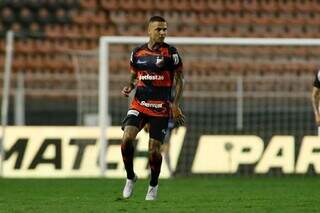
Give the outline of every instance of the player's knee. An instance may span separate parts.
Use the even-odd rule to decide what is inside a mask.
[[[126,144],[132,143],[135,138],[132,134],[128,133],[124,133],[122,141],[125,145]]]
[[[130,128],[126,129],[125,130],[123,136],[122,141],[125,145],[127,143],[132,143],[133,141],[134,140],[135,140],[137,133],[137,131]]]
[[[158,150],[152,150],[150,151],[149,152],[149,160],[152,161],[152,162],[161,160],[162,158],[161,152]]]
[[[150,139],[149,147],[149,151],[150,155],[161,155],[161,142],[153,139]]]

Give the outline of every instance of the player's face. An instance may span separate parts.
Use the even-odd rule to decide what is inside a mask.
[[[167,34],[167,23],[165,22],[151,22],[149,25],[148,30],[148,34],[150,38],[150,39],[156,43],[162,43],[164,40]]]

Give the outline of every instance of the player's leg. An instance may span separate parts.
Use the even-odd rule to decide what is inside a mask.
[[[142,115],[137,111],[133,110],[129,110],[127,116],[123,122],[123,124],[122,128],[124,131],[121,147],[121,152],[125,168],[127,174],[127,178],[125,186],[123,190],[123,197],[125,198],[129,198],[132,194],[135,181],[136,183],[137,177],[134,172],[133,166],[134,150],[134,146],[133,141],[135,140],[136,136],[141,129],[142,124],[143,126],[144,119]]]
[[[149,145],[149,162],[151,171],[151,175],[150,186],[154,186],[158,185],[158,178],[160,173],[162,161],[161,148],[161,142],[157,140],[150,138]]]
[[[149,143],[149,164],[151,172],[151,176],[147,194],[146,196],[146,200],[155,200],[157,196],[158,184],[158,179],[160,174],[162,161],[161,148],[161,142],[157,140],[150,138]]]
[[[134,184],[136,182],[137,178],[137,177],[134,172],[133,168],[134,148],[133,141],[135,138],[138,132],[139,131],[137,127],[133,126],[126,126],[124,130],[124,132],[121,147],[121,152],[125,168],[127,175],[127,177],[125,185],[123,189],[123,198],[130,198],[133,192]]]
[[[121,152],[122,156],[126,172],[127,172],[127,179],[133,179],[135,176],[133,168],[134,148],[134,146],[133,141],[134,141],[139,130],[137,127],[133,126],[126,126],[124,130],[123,139],[122,137]]]
[[[175,126],[173,125],[175,125],[172,119],[169,119],[168,124],[168,126],[165,137],[162,147],[162,153],[165,155],[163,156],[167,164],[170,175],[171,178],[173,175],[173,170],[171,166],[170,149],[170,140],[172,132]]]
[[[168,123],[168,118],[151,117],[149,121],[150,125],[150,129],[149,135],[150,133],[149,148],[149,164],[151,171],[151,177],[146,198],[146,200],[155,200],[157,196],[158,186],[158,179],[160,174],[162,161],[161,148],[161,146],[163,142],[165,136]]]
[[[173,170],[171,166],[170,151],[170,139],[171,133],[170,135],[171,130],[170,132],[166,134],[163,144],[161,148],[161,151],[163,154],[164,159],[168,167],[169,173],[170,173],[170,177],[174,176],[173,175]]]

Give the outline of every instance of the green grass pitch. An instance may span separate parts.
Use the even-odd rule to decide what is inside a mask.
[[[127,200],[121,199],[121,193],[124,182],[122,179],[0,179],[0,212],[33,212],[56,212],[60,213],[71,212],[180,212],[268,212],[320,212],[320,177],[314,177],[205,177],[188,177],[165,180],[160,180],[158,199],[157,201],[144,201],[148,183],[147,179],[141,180],[136,183],[133,197]]]

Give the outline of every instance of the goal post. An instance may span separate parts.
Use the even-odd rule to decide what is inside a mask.
[[[139,45],[147,42],[149,38],[147,37],[125,36],[105,36],[100,38],[99,47],[99,122],[100,134],[99,138],[100,144],[100,161],[101,175],[104,176],[107,171],[107,168],[105,163],[106,155],[106,149],[108,145],[106,130],[108,126],[107,117],[110,103],[108,99],[109,95],[109,83],[110,79],[109,72],[109,60],[112,53],[109,51],[110,45],[117,44],[127,44],[129,45],[134,44]],[[312,47],[320,47],[320,39],[280,38],[226,38],[204,37],[167,37],[164,42],[174,45],[193,45],[204,46],[208,45],[223,46],[278,46]],[[235,78],[236,91],[235,95],[237,102],[237,114],[241,114],[244,107],[243,92],[243,84],[244,79],[240,78]],[[236,117],[237,127],[241,130],[243,119],[241,115]],[[129,62],[129,56],[128,58],[128,64]]]
[[[0,152],[0,176],[2,176],[3,172],[3,162],[5,159],[4,143],[6,127],[8,123],[8,111],[10,95],[10,88],[12,60],[14,48],[14,34],[12,31],[8,31],[6,35],[6,48],[4,69],[3,80],[2,96],[1,113],[1,131]]]

